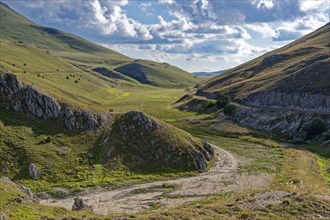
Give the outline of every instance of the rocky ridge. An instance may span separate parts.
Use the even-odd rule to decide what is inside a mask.
[[[25,85],[13,74],[9,72],[0,73],[0,100],[6,107],[14,110],[17,112],[25,112],[39,118],[48,119],[60,119],[66,127],[70,130],[96,129],[106,123],[109,117],[105,115],[100,116],[90,111],[83,111],[70,107],[65,104],[60,104],[52,97],[43,92],[33,85]]]
[[[326,141],[326,136],[330,134],[330,117],[326,114],[322,114],[310,112],[302,111],[289,111],[291,110],[264,108],[258,107],[240,106],[234,114],[226,117],[223,113],[217,114],[217,118],[221,120],[229,118],[241,125],[248,127],[253,129],[266,131],[282,135],[287,137],[293,142],[304,142],[306,139],[306,127],[316,118],[321,120],[324,124],[326,128],[322,135],[318,137],[318,139],[313,141],[321,142]]]
[[[251,106],[260,107],[272,107],[282,109],[294,110],[305,111],[314,111],[328,113],[330,112],[330,96],[320,94],[302,93],[289,93],[277,91],[267,91],[269,92],[257,93],[252,95],[244,99],[243,103]]]
[[[104,141],[104,150],[105,160],[109,160],[112,158],[122,157],[124,163],[131,167],[134,170],[140,170],[156,168],[169,168],[187,170],[205,170],[208,166],[208,161],[212,160],[214,156],[214,150],[212,146],[206,142],[202,141],[196,140],[189,134],[161,121],[146,115],[142,112],[131,111],[121,116],[114,124],[112,129]],[[123,151],[128,153],[124,155],[122,153]]]

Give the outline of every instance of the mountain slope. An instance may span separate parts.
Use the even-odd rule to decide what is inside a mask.
[[[123,55],[111,50],[90,42],[84,39],[74,35],[58,30],[51,28],[41,26],[35,23],[11,9],[10,7],[3,3],[0,3],[0,20],[1,18],[0,30],[1,34],[0,39],[3,41],[7,41],[11,42],[20,41],[25,44],[33,45],[37,47],[51,50],[60,51],[74,51],[72,50],[87,52],[105,52],[119,57],[123,59],[130,59]]]
[[[312,109],[317,108],[330,109],[330,103],[329,99],[330,93],[330,55],[329,51],[330,39],[330,24],[328,24],[306,36],[286,46],[271,52],[239,66],[221,75],[204,82],[199,88],[199,93],[212,94],[223,93],[231,96],[234,100],[249,104],[262,102],[258,104],[287,107],[290,105],[292,109]],[[315,103],[316,94],[320,102]],[[285,98],[285,96],[290,96],[290,98]]]
[[[21,76],[22,80],[32,84],[37,84],[37,86],[49,92],[62,98],[63,93],[71,93],[70,88],[62,85],[66,84],[64,79],[70,75],[80,75],[87,80],[88,85],[84,85],[85,88],[92,88],[94,84],[106,84],[102,87],[97,86],[99,96],[103,95],[104,99],[111,97],[111,94],[120,94],[121,88],[114,88],[119,84],[130,87],[134,84],[138,87],[144,87],[133,78],[124,80],[118,79],[118,74],[114,78],[111,74],[106,75],[98,74],[92,69],[99,68],[105,68],[115,73],[114,69],[129,65],[135,61],[126,56],[109,49],[93,43],[74,35],[58,30],[38,25],[13,10],[8,6],[0,2],[0,14],[1,18],[0,31],[1,49],[0,70],[9,70]],[[193,85],[197,82],[194,76],[180,69],[167,65],[171,68],[166,69],[164,64],[152,62],[154,67],[151,73],[147,71],[150,61],[142,61],[143,70],[140,74],[150,75],[149,77],[150,84],[163,87],[185,87]],[[39,79],[33,76],[37,74],[42,75],[47,75],[51,74],[52,81],[62,81],[55,85],[51,82],[47,80],[41,83]],[[91,90],[87,95],[83,90],[74,95],[79,97],[85,102],[90,103],[89,97]],[[125,71],[126,75],[132,75],[133,69],[129,69],[129,72]],[[115,91],[104,96],[105,91],[110,91]],[[81,86],[78,84],[73,87]]]
[[[203,100],[207,105],[202,110],[216,111],[215,117],[220,121],[230,119],[239,124],[256,130],[267,131],[295,142],[304,142],[310,140],[317,142],[325,142],[329,140],[330,128],[330,50],[330,22],[317,30],[281,48],[254,59],[228,71],[223,74],[205,81],[198,86],[195,96],[190,96],[191,100],[176,104],[185,109],[194,109],[188,103],[193,103],[197,100]],[[233,100],[234,104],[220,105],[213,107],[212,102],[221,103],[224,98]],[[229,113],[225,114],[229,107],[233,110]]]

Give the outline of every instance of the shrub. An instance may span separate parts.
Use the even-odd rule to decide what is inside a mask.
[[[307,133],[306,137],[312,137],[318,135],[322,133],[326,130],[326,126],[323,121],[319,118],[314,118],[312,121],[304,126],[304,129]]]
[[[24,66],[26,66],[26,63],[24,63]]]
[[[207,109],[208,108],[214,107],[217,103],[213,101],[208,101],[206,105]]]
[[[78,83],[78,80],[75,80],[75,83]]]
[[[66,79],[69,79],[69,76],[67,76]]]
[[[237,107],[233,104],[229,104],[225,106],[223,110],[223,111],[225,115],[231,115],[236,111]]]
[[[229,104],[230,100],[231,99],[227,96],[220,94],[219,96],[218,94],[216,105],[217,103],[218,108],[223,108],[227,105]]]

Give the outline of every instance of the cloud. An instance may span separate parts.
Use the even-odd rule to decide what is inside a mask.
[[[266,52],[274,48],[296,39],[320,27],[329,21],[329,0],[247,0],[241,1],[219,0],[186,0],[182,1],[170,0],[76,0],[26,0],[22,1],[2,0],[11,5],[17,5],[21,8],[25,7],[31,17],[45,25],[59,28],[82,36],[101,43],[132,56],[144,56],[148,59],[157,59],[176,63],[180,61],[190,69],[193,62],[203,65],[202,61],[214,65],[218,62],[226,62],[226,66],[233,65]]]

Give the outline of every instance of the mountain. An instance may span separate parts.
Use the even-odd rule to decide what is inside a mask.
[[[236,105],[236,109],[235,114],[225,115],[221,112],[215,115],[220,120],[230,118],[242,125],[259,130],[270,131],[298,142],[304,141],[315,136],[321,141],[327,141],[327,136],[330,132],[330,55],[329,51],[330,43],[330,25],[329,23],[313,32],[283,47],[268,53],[241,65],[226,72],[203,82],[198,85],[196,94],[178,105],[180,109],[195,109],[188,103],[200,103],[199,111],[207,111],[214,110],[215,100],[223,99],[218,103],[221,103],[227,95]],[[223,104],[219,104],[221,109]]]
[[[123,85],[131,86],[133,84],[141,87],[145,84],[161,87],[176,88],[183,88],[194,85],[197,81],[193,75],[180,69],[167,64],[141,60],[137,61],[119,53],[88,41],[80,37],[59,30],[38,25],[14,11],[8,6],[0,2],[0,8],[1,24],[0,29],[1,51],[0,70],[9,70],[20,76],[23,81],[31,84],[35,84],[40,88],[59,98],[63,98],[65,93],[71,92],[63,79],[70,75],[81,75],[80,79],[85,78],[90,89],[94,85],[98,85],[97,89],[101,93],[112,90],[111,94],[106,94],[110,99],[113,94],[120,94],[120,91],[115,88],[118,83],[113,80],[123,80]],[[74,94],[85,102],[89,103],[88,97],[91,91],[85,94],[84,88],[79,88],[80,91]],[[38,73],[48,79],[47,75],[51,74],[52,80],[41,80],[35,77]],[[96,70],[102,68],[115,74],[100,74]],[[145,81],[135,80],[144,77],[148,80]],[[137,62],[139,63],[139,67],[135,68]],[[74,86],[80,87],[80,84]]]
[[[207,72],[194,72],[191,74],[201,77],[213,77],[224,73],[229,70],[219,70],[221,71]]]
[[[251,104],[255,101],[259,100],[264,103],[267,100],[261,101],[262,97],[273,94],[277,97],[281,97],[281,95],[286,94],[291,97],[297,96],[301,97],[308,96],[312,97],[317,95],[320,103],[315,103],[315,98],[309,98],[310,102],[301,102],[301,98],[291,99],[287,99],[289,103],[285,103],[286,100],[279,98],[275,100],[270,98],[265,105],[270,105],[288,107],[291,109],[311,109],[322,108],[327,112],[330,108],[330,102],[325,101],[330,94],[330,77],[329,73],[330,65],[329,43],[330,23],[317,30],[286,46],[266,54],[232,69],[226,73],[208,80],[202,83],[199,88],[200,92],[211,94],[221,93],[227,94],[233,99],[245,103]]]

